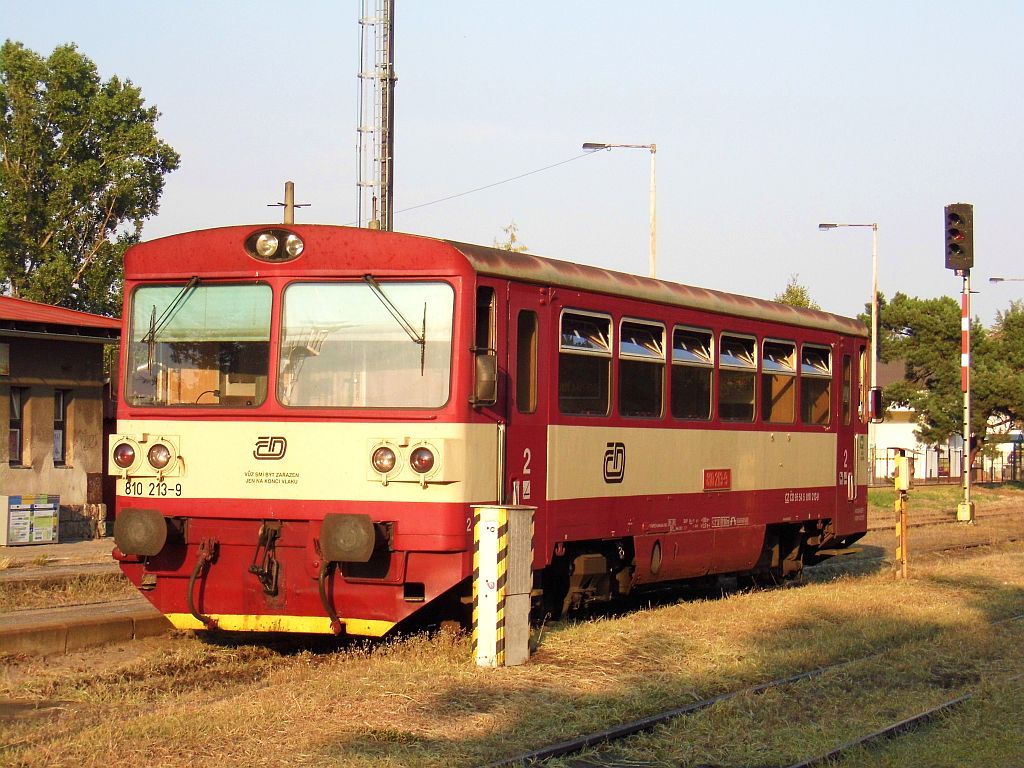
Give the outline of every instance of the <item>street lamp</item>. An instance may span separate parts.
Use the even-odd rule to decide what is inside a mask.
[[[877,276],[877,241],[878,223],[855,224],[857,223],[820,223],[818,227],[820,231],[827,231],[841,227],[870,227],[872,231],[872,288],[870,342],[871,346],[870,385],[873,394],[877,388],[878,338],[878,299]],[[881,413],[869,413],[869,445],[871,456],[870,476],[873,482],[875,476],[876,449],[875,440],[874,419],[880,417]],[[871,403],[876,395],[872,394]]]
[[[1018,277],[990,277],[989,280],[990,283],[997,283],[1011,281],[1024,281],[1024,278]]]
[[[587,142],[582,145],[582,149],[586,151],[609,150],[616,148],[636,148],[649,150],[651,159],[650,182],[650,233],[649,256],[649,274],[651,278],[656,278],[656,148],[656,144],[616,144]]]

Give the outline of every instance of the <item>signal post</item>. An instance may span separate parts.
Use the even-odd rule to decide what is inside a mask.
[[[962,352],[961,357],[961,386],[964,397],[963,408],[964,417],[962,475],[963,501],[958,504],[957,521],[973,523],[975,506],[970,497],[971,485],[971,438],[970,369],[970,270],[973,266],[973,205],[966,203],[954,203],[945,206],[945,266],[962,278],[961,323]]]

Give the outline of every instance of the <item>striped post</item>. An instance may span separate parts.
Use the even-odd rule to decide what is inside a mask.
[[[528,658],[530,590],[532,586],[533,507],[513,506],[479,506],[474,508],[473,606],[472,629],[473,652],[478,666],[504,666],[524,663]]]
[[[964,497],[957,509],[957,520],[961,522],[974,523],[974,505],[970,498],[971,484],[971,468],[970,445],[971,423],[970,390],[970,271],[965,269],[962,273],[963,278],[961,328],[962,351],[961,356],[961,384],[963,395],[964,436],[962,477]]]

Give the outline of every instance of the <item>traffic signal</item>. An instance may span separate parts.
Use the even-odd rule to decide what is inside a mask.
[[[959,271],[969,271],[973,266],[973,205],[965,203],[956,203],[945,206],[945,265],[947,269]]]

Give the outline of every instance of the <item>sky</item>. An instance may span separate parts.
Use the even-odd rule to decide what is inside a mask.
[[[871,228],[818,231],[819,222],[878,224],[878,284],[880,293],[959,297],[963,282],[944,266],[944,204],[973,202],[975,235],[972,310],[987,326],[1012,300],[1024,299],[1024,281],[989,282],[991,276],[1024,278],[1024,251],[1018,229],[1024,201],[1024,3],[1012,0],[697,2],[690,0],[560,0],[397,0],[395,16],[395,230],[492,245],[514,221],[520,239],[532,253],[637,274],[648,271],[650,153],[636,148],[583,153],[583,142],[657,144],[658,277],[765,299],[780,294],[793,274],[824,309],[848,316],[862,312],[871,295]],[[182,155],[181,167],[167,177],[159,214],[144,226],[144,239],[215,226],[280,221],[284,181],[295,181],[299,223],[352,224],[357,221],[359,1],[281,2],[0,0],[0,38],[15,39],[43,55],[70,41],[95,62],[102,78],[127,77],[161,113],[158,133]]]

